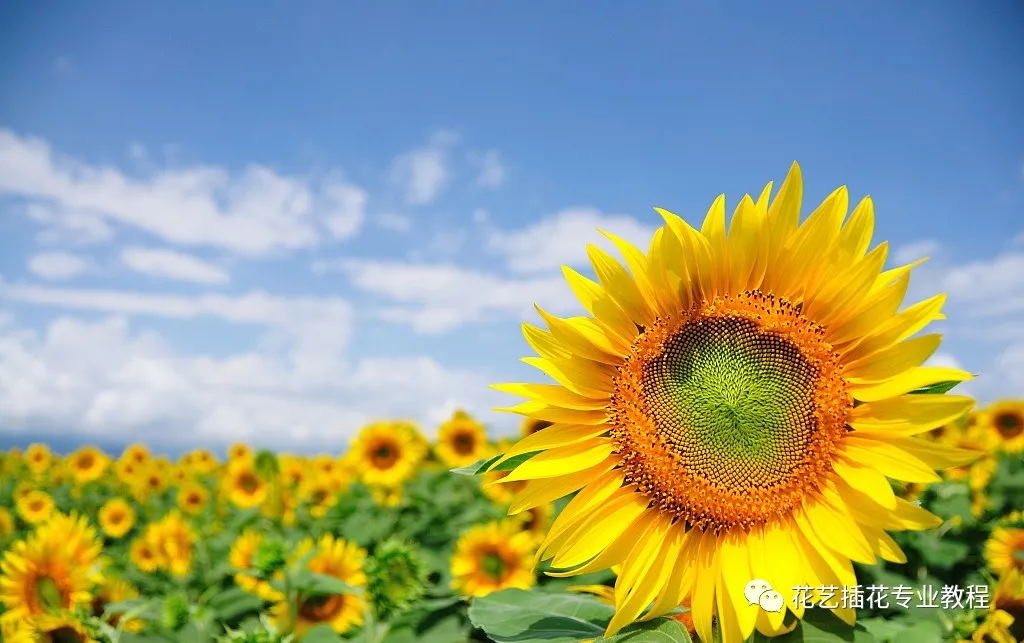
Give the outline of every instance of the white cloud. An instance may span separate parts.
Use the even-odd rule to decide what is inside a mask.
[[[83,245],[102,243],[110,240],[114,235],[114,231],[101,216],[89,212],[59,209],[51,203],[28,203],[24,211],[29,219],[44,226],[37,236],[37,241],[42,244]]]
[[[419,333],[438,333],[453,330],[466,324],[494,318],[534,316],[534,301],[555,313],[579,312],[579,307],[561,276],[520,279],[508,279],[496,275],[459,267],[450,263],[438,264],[348,260],[341,260],[321,265],[321,270],[343,272],[355,287],[390,300],[391,304],[383,306],[377,311],[380,316],[388,321],[409,325]]]
[[[488,222],[490,217],[489,213],[486,209],[482,208],[478,208],[473,211],[472,216],[474,222],[478,224],[484,224]]]
[[[394,213],[385,213],[376,217],[377,223],[382,227],[386,229],[398,232],[406,232],[412,229],[412,218]]]
[[[448,166],[448,155],[450,147],[458,140],[454,133],[443,131],[434,134],[428,144],[397,156],[392,163],[390,172],[392,180],[403,188],[407,202],[414,205],[423,205],[435,201],[444,189],[450,177],[450,170]]]
[[[32,274],[45,279],[67,279],[78,276],[88,271],[92,265],[89,261],[76,255],[65,252],[53,251],[49,252],[41,252],[34,255],[29,259],[28,268]]]
[[[1007,252],[990,259],[979,260],[961,265],[952,266],[945,271],[941,284],[942,289],[948,292],[951,298],[967,301],[982,301],[978,312],[997,311],[1013,301],[1024,297],[1024,252]]]
[[[10,325],[0,326],[0,426],[16,431],[52,431],[57,427],[73,433],[187,446],[243,440],[262,446],[323,451],[339,450],[364,423],[377,418],[407,418],[434,423],[438,409],[454,398],[484,416],[497,399],[486,387],[487,374],[445,369],[430,358],[417,356],[349,359],[339,353],[329,356],[330,367],[310,375],[299,352],[246,352],[217,358],[175,353],[157,334],[133,329],[124,318],[112,317],[91,323],[70,316],[54,320],[41,334]],[[403,391],[401,396],[392,394],[397,386]]]
[[[230,274],[221,267],[189,254],[172,250],[131,246],[123,249],[120,258],[123,265],[134,271],[151,276],[209,285],[226,284],[230,282]]]
[[[361,189],[344,181],[337,172],[329,174],[314,186],[308,179],[284,176],[264,166],[251,165],[235,175],[223,167],[203,165],[161,170],[144,177],[130,176],[115,167],[94,165],[76,159],[57,156],[43,140],[0,130],[0,195],[12,195],[26,199],[44,209],[45,216],[59,220],[54,227],[65,228],[70,224],[62,220],[66,213],[85,214],[104,225],[117,224],[141,230],[174,244],[218,246],[239,253],[252,255],[316,245],[323,227],[336,238],[348,238],[356,233],[363,216],[366,195]]]
[[[891,260],[898,265],[904,265],[935,254],[940,250],[940,245],[937,241],[929,239],[924,239],[912,242],[896,249],[891,256]]]
[[[478,161],[479,166],[479,172],[476,179],[477,185],[487,188],[498,188],[503,184],[506,178],[507,171],[502,162],[498,151],[492,149],[481,155]]]
[[[594,208],[576,207],[565,209],[548,218],[522,230],[492,233],[488,246],[494,252],[505,255],[509,269],[521,273],[534,273],[556,270],[562,265],[580,266],[588,263],[585,244],[591,243],[612,251],[615,246],[597,231],[603,229],[632,243],[646,252],[655,227],[646,225],[627,215],[605,214]]]

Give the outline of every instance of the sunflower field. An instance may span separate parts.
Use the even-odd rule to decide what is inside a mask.
[[[538,309],[547,329],[525,323],[524,336],[538,356],[523,359],[554,382],[498,384],[494,388],[526,399],[506,410],[525,416],[518,439],[496,441],[473,416],[460,410],[438,428],[385,419],[362,428],[345,452],[306,456],[233,445],[223,457],[199,448],[173,460],[136,443],[115,454],[87,446],[62,455],[39,443],[0,456],[0,625],[4,642],[461,643],[687,642],[1019,642],[1024,636],[1024,400],[1005,400],[981,407],[955,389],[972,374],[925,363],[939,346],[939,335],[918,333],[941,315],[942,295],[901,309],[912,265],[885,270],[887,245],[869,247],[875,214],[869,198],[848,212],[848,194],[840,187],[800,223],[802,184],[796,164],[778,193],[743,198],[727,226],[723,197],[715,201],[699,231],[668,211],[646,253],[612,236],[626,263],[588,246],[597,281],[566,268],[566,278],[589,316],[561,319]]]

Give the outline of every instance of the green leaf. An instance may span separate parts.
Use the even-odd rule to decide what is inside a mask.
[[[858,624],[854,627],[849,626],[829,610],[820,608],[806,609],[804,618],[794,631],[782,636],[773,638],[766,637],[755,631],[754,635],[747,641],[755,643],[883,643],[880,639],[873,635],[862,625]]]
[[[963,560],[970,550],[969,544],[947,538],[939,538],[933,533],[919,533],[917,537],[917,549],[928,566],[940,569],[949,569]]]
[[[945,394],[961,383],[960,381],[946,381],[937,383],[911,391],[911,394]]]
[[[498,465],[494,466],[495,463],[504,456],[500,454],[488,459],[479,461],[473,464],[463,467],[449,470],[452,473],[471,476],[483,474],[489,471],[509,471],[537,455],[541,451],[535,451],[514,456]]]
[[[665,618],[658,618],[650,621],[635,623],[625,628],[613,637],[596,639],[596,643],[690,643],[692,639],[683,624],[673,619]]]
[[[219,620],[225,622],[233,622],[245,614],[259,612],[263,605],[263,600],[246,592],[237,587],[233,587],[217,593],[210,598],[208,605],[214,612]]]
[[[327,624],[319,624],[309,629],[302,638],[302,643],[341,643],[345,640],[340,636]]]
[[[614,613],[614,608],[586,595],[533,592],[517,589],[508,589],[473,600],[469,608],[469,617],[473,625],[481,629],[496,643],[528,643],[532,642],[557,643],[573,643],[585,639],[596,639],[603,635],[607,624]]]

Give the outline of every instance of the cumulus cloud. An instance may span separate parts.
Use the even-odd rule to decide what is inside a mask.
[[[333,172],[315,184],[308,179],[282,175],[267,167],[253,164],[236,174],[223,167],[204,165],[163,169],[145,176],[130,176],[118,168],[93,164],[56,154],[45,140],[21,136],[9,130],[0,130],[0,195],[18,196],[40,207],[37,220],[48,217],[56,228],[67,228],[66,213],[90,217],[93,226],[114,224],[141,230],[173,244],[191,246],[215,246],[243,254],[258,255],[278,250],[300,248],[315,245],[325,231],[339,240],[353,236],[362,224],[366,193]]]
[[[93,322],[67,316],[57,318],[40,333],[8,324],[0,327],[0,426],[24,432],[64,430],[111,439],[151,440],[164,445],[188,446],[244,440],[261,446],[322,451],[340,450],[364,423],[382,417],[403,417],[431,423],[449,400],[482,414],[497,401],[483,383],[491,379],[479,373],[447,370],[430,358],[422,356],[350,359],[339,353],[330,357],[332,368],[311,377],[295,352],[253,351],[218,357],[177,353],[155,334],[133,328],[124,317],[112,316]],[[403,395],[393,395],[398,386]]]
[[[915,241],[897,248],[891,255],[890,259],[897,264],[904,265],[932,255],[940,250],[940,244],[936,240],[928,239]]]
[[[37,253],[30,258],[27,267],[32,274],[45,279],[69,279],[86,273],[92,266],[91,262],[77,255],[65,252],[55,251]]]
[[[627,240],[646,252],[655,227],[644,224],[627,215],[603,213],[595,208],[583,207],[566,208],[549,218],[521,230],[492,232],[488,244],[490,250],[504,256],[509,269],[518,273],[537,273],[556,270],[562,265],[580,266],[588,263],[585,245],[590,242],[612,252],[615,246],[597,230],[601,229]]]
[[[412,218],[394,213],[385,213],[380,215],[376,218],[378,225],[386,229],[398,232],[406,232],[412,229]]]
[[[406,201],[413,205],[424,205],[435,201],[442,192],[450,179],[449,150],[457,140],[457,136],[451,132],[443,131],[434,134],[426,145],[401,154],[393,160],[390,171],[392,181],[401,187],[404,192]]]
[[[208,285],[226,284],[230,282],[230,274],[220,266],[183,252],[165,249],[131,246],[123,249],[120,258],[123,265],[132,270],[150,276]]]

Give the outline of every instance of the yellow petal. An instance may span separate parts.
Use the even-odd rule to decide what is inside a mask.
[[[634,323],[645,326],[650,326],[653,321],[653,317],[650,305],[644,298],[636,282],[629,272],[611,256],[595,245],[587,244],[587,251],[596,274],[605,291],[610,294],[613,298]]]
[[[942,479],[926,464],[917,458],[885,441],[880,441],[854,435],[849,435],[843,440],[842,455],[864,466],[875,468],[888,477],[907,482],[937,482]]]
[[[568,266],[563,266],[563,273],[571,289],[584,308],[588,311],[605,330],[610,340],[614,341],[620,350],[628,350],[637,335],[636,327],[627,315],[608,293],[603,290],[598,284],[580,274]]]
[[[840,457],[833,464],[835,471],[853,487],[872,497],[881,505],[889,509],[895,509],[895,495],[888,480],[877,470]]]
[[[538,306],[534,306],[549,327],[552,339],[566,350],[571,353],[596,362],[617,367],[623,360],[623,356],[617,353],[615,348],[603,332],[591,333],[587,326],[575,324],[551,315]]]
[[[753,631],[759,606],[749,604],[744,595],[744,589],[747,583],[755,577],[752,572],[748,547],[735,536],[727,536],[720,541],[721,577],[723,581],[723,587],[718,590],[725,589],[726,595],[719,597],[719,605],[728,602],[732,604],[738,627],[744,640],[750,636]],[[748,535],[744,533],[740,538],[746,539]]]
[[[608,408],[609,396],[604,398],[593,398],[579,395],[560,385],[527,383],[503,383],[490,385],[490,388],[523,397],[549,405],[578,410],[600,410]]]
[[[717,548],[717,537],[710,531],[701,533],[697,554],[694,561],[695,569],[693,593],[691,607],[691,612],[695,629],[701,640],[706,641],[712,641],[712,617],[716,587],[715,580],[720,572]]]
[[[614,451],[615,445],[609,440],[599,438],[581,443],[544,451],[519,465],[500,481],[505,483],[513,481],[556,477],[591,468],[609,459]]]
[[[928,431],[948,423],[963,416],[974,405],[974,400],[963,396],[947,395],[908,394],[888,399],[859,405],[851,411],[848,424],[856,430],[880,432],[895,436],[908,436]]]
[[[729,276],[728,250],[725,221],[726,217],[725,200],[724,194],[717,197],[708,211],[701,226],[700,233],[707,241],[711,250],[712,272],[712,286],[714,294],[722,294],[728,288]]]
[[[591,468],[557,477],[528,481],[516,495],[509,510],[509,515],[515,515],[538,506],[546,504],[580,490],[612,469],[617,463],[612,460],[607,460]]]
[[[905,371],[887,380],[879,382],[865,382],[851,378],[847,380],[851,391],[855,399],[864,402],[871,402],[894,397],[940,382],[952,381],[961,382],[973,379],[971,374],[963,370],[945,367],[919,366]]]
[[[610,394],[614,390],[613,379],[615,373],[614,369],[580,357],[574,356],[560,359],[532,357],[521,358],[521,361],[534,367],[546,374],[558,383],[578,394],[586,397],[603,398]]]
[[[613,497],[592,512],[573,532],[565,541],[553,558],[552,567],[563,569],[571,568],[582,564],[592,559],[630,528],[639,516],[645,512],[649,503],[646,498],[632,491],[625,491]]]
[[[804,509],[811,523],[817,531],[822,541],[843,555],[849,558],[865,564],[874,564],[876,560],[866,540],[851,517],[841,507],[836,507],[825,501],[807,503]]]
[[[972,463],[985,455],[984,451],[969,449],[956,448],[925,439],[881,436],[877,433],[871,434],[867,433],[863,436],[875,439],[883,439],[895,446],[919,459],[931,468],[940,470]]]
[[[911,368],[919,366],[936,352],[941,342],[941,336],[937,334],[931,334],[908,340],[859,360],[848,363],[844,371],[847,379],[878,382],[894,377]]]
[[[543,451],[573,445],[595,439],[608,431],[609,427],[605,426],[571,425],[556,424],[524,437],[509,448],[492,466],[496,466],[516,456],[536,451]]]
[[[941,294],[909,307],[888,320],[870,334],[862,337],[860,341],[844,350],[844,360],[848,363],[866,359],[877,353],[884,352],[898,342],[915,334],[926,326],[940,317],[945,300],[945,295]]]

